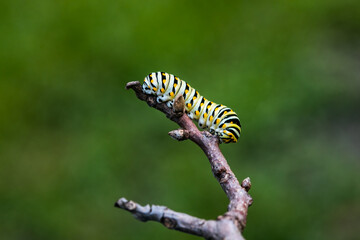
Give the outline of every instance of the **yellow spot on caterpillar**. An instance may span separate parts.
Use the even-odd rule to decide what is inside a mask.
[[[178,85],[175,83],[174,86],[174,88]]]
[[[225,111],[224,114],[227,114],[227,111]]]
[[[166,79],[164,79],[163,82],[164,85],[166,83]]]
[[[173,97],[174,96],[174,92],[170,92],[170,96]]]
[[[210,105],[208,105],[207,108],[208,109],[212,106]]]
[[[152,77],[152,74],[148,75],[151,77]]]
[[[162,87],[160,91],[163,93],[165,92],[165,89],[163,88]]]
[[[233,121],[231,121],[230,124],[233,124]]]
[[[212,121],[213,120],[213,116],[210,116],[209,120]]]
[[[185,92],[185,94],[188,94],[189,90],[186,89]]]
[[[177,77],[174,78],[177,80],[179,80],[179,78]]]
[[[201,113],[199,111],[195,111],[195,113],[197,116]]]
[[[226,124],[223,124],[222,128],[225,129],[226,128]]]
[[[216,120],[216,124],[219,124],[220,123],[220,119],[219,118]]]
[[[151,83],[154,83],[154,80],[152,78]]]
[[[194,96],[193,99],[194,100],[197,98]]]
[[[204,116],[205,119],[208,115],[207,113],[204,113],[203,117]]]
[[[220,108],[216,107],[218,108],[215,108],[215,112],[216,111]]]
[[[166,74],[164,73],[161,74],[164,76],[166,76]]]
[[[235,112],[232,110],[230,110],[230,112]]]
[[[191,103],[188,103],[187,106],[189,109],[191,107]]]
[[[157,88],[153,87],[153,91],[157,91]]]
[[[204,104],[205,103],[201,103],[200,106],[202,107]]]

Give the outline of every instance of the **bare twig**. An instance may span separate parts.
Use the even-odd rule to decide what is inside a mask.
[[[164,206],[150,205],[142,206],[132,201],[129,201],[124,198],[120,198],[115,204],[115,206],[131,212],[134,217],[139,220],[144,222],[149,221],[154,221],[162,223],[166,227],[170,229],[174,229],[180,231],[203,237],[207,239],[243,239],[239,230],[230,221],[226,219],[216,220],[206,220],[198,218],[182,213],[176,212]]]
[[[189,139],[197,144],[204,152],[208,158],[214,175],[229,199],[228,211],[223,215],[218,217],[217,220],[202,220],[182,213],[178,213],[166,208],[152,205],[143,207],[133,202],[122,198],[115,205],[131,212],[139,219],[145,221],[152,220],[164,223],[165,219],[172,224],[164,226],[175,226],[170,228],[196,235],[201,236],[207,239],[243,239],[241,232],[245,227],[248,208],[252,203],[252,199],[247,192],[250,190],[251,184],[249,177],[243,180],[241,185],[230,168],[219,147],[219,139],[215,136],[206,131],[200,131],[189,117],[184,112],[184,101],[183,97],[175,99],[173,108],[168,108],[165,103],[158,103],[155,96],[146,94],[142,92],[140,82],[130,82],[126,85],[126,89],[133,89],[139,99],[147,102],[149,106],[153,107],[165,113],[167,117],[179,125],[181,129],[170,131],[169,135],[173,138],[179,141]],[[162,217],[155,219],[154,215]]]

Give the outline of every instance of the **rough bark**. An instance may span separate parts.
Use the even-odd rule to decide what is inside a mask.
[[[210,163],[213,174],[226,194],[230,202],[228,206],[228,211],[214,220],[203,220],[183,213],[179,213],[162,206],[150,205],[142,206],[132,201],[129,201],[124,198],[119,199],[115,204],[115,206],[126,210],[130,212],[138,219],[142,221],[157,221],[162,223],[168,228],[204,237],[206,239],[244,239],[241,233],[246,225],[246,221],[248,208],[252,203],[252,199],[248,193],[251,187],[251,183],[249,178],[244,179],[241,185],[230,168],[219,147],[219,138],[206,131],[200,131],[189,117],[184,112],[184,99],[182,96],[175,99],[173,108],[168,108],[165,103],[158,103],[155,96],[143,93],[139,82],[134,82],[130,82],[126,85],[126,89],[133,89],[139,99],[146,102],[149,106],[157,109],[165,113],[167,117],[179,125],[181,129],[170,131],[169,135],[173,138],[180,141],[189,139],[197,144],[204,152]]]

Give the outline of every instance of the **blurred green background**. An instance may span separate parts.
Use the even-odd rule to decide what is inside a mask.
[[[248,239],[357,239],[360,222],[360,103],[360,3],[354,0],[283,1],[58,1],[0,1],[0,239],[200,239],[194,236],[166,229],[156,222],[141,223],[127,213],[112,206],[118,198],[125,197],[143,204],[158,204],[205,219],[213,219],[225,212],[228,202],[225,195],[211,173],[209,163],[200,149],[190,141],[175,142],[166,133],[178,127],[161,113],[140,102],[132,92],[123,89],[127,81],[141,80],[152,71],[164,71],[175,74],[188,82],[210,100],[230,106],[239,114],[243,129],[241,139],[237,144],[220,145],[239,181],[249,176],[252,180],[251,194],[255,202],[249,210],[248,223],[244,235]]]

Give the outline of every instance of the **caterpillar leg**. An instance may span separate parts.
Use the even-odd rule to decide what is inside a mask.
[[[170,108],[174,107],[173,106],[173,101],[175,100],[170,100],[172,101],[169,101],[165,104]]]

